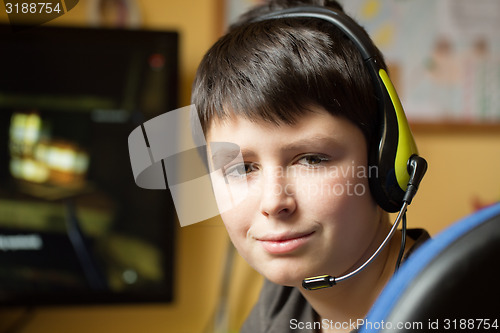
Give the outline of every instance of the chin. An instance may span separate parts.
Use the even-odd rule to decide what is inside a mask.
[[[287,276],[277,276],[274,274],[270,276],[269,275],[265,276],[268,280],[276,284],[289,287],[296,287],[300,286],[304,277],[299,278],[295,277]]]
[[[300,271],[293,267],[293,265],[287,265],[284,267],[271,267],[260,271],[261,274],[268,280],[276,284],[284,286],[295,287],[300,287],[304,278],[312,276],[306,272]]]

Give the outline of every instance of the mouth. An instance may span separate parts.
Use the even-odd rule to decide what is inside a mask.
[[[314,233],[314,232],[292,234],[269,235],[256,239],[266,251],[271,254],[283,254],[290,253],[298,249],[306,244],[311,238]]]

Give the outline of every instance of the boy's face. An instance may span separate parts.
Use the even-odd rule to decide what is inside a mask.
[[[253,122],[237,117],[221,122],[213,122],[207,137],[207,142],[230,142],[239,145],[245,165],[226,165],[225,170],[226,182],[234,192],[244,182],[248,188],[244,199],[231,209],[224,211],[221,215],[233,244],[248,263],[268,279],[282,285],[299,286],[304,278],[317,275],[328,274],[335,276],[348,272],[360,264],[373,244],[377,229],[380,225],[380,210],[372,198],[368,186],[368,176],[378,171],[367,167],[367,149],[364,135],[355,125],[343,118],[332,116],[321,108],[313,108],[314,112],[307,112],[293,125],[277,125],[261,122]],[[219,189],[215,185],[214,189],[216,196]]]

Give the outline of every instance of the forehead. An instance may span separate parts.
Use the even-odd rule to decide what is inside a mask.
[[[248,148],[259,149],[264,149],[271,146],[278,146],[284,149],[297,146],[315,143],[328,143],[343,142],[365,146],[365,139],[363,134],[359,128],[350,121],[342,117],[332,115],[320,107],[316,107],[311,112],[307,112],[297,118],[293,124],[278,124],[262,121],[264,120],[252,121],[243,117],[235,116],[222,120],[213,121],[206,135],[207,142],[230,142],[235,143],[240,146],[242,150]]]

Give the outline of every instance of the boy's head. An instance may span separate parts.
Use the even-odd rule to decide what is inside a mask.
[[[370,146],[377,122],[377,99],[369,73],[356,46],[337,28],[321,20],[291,18],[253,22],[256,17],[277,10],[300,5],[322,5],[324,1],[272,1],[249,12],[238,22],[206,54],[199,67],[193,87],[192,103],[196,105],[204,133],[209,132],[212,122],[238,116],[255,121],[263,121],[276,124],[292,124],[302,115],[315,106],[320,106],[333,115],[346,118],[361,130]],[[327,5],[338,10],[342,9],[336,2],[330,1]],[[381,62],[383,57],[378,53]]]
[[[229,188],[231,193],[245,192],[246,197],[236,207],[221,214],[231,239],[241,255],[258,271],[274,282],[286,285],[300,285],[302,278],[326,272],[343,273],[362,259],[385,231],[384,219],[368,188],[368,149],[375,140],[379,117],[377,94],[369,72],[356,45],[335,26],[320,19],[291,18],[254,21],[260,15],[299,5],[322,5],[317,1],[272,2],[251,11],[208,51],[199,67],[193,87],[192,102],[196,107],[201,125],[209,142],[231,142],[240,147],[244,162],[224,164],[224,180],[216,178],[213,182],[216,196]],[[213,160],[225,160],[226,152],[209,152]],[[238,190],[243,183],[248,184],[248,192]],[[333,8],[339,9],[338,4],[332,3]],[[379,51],[375,55],[382,61]]]

